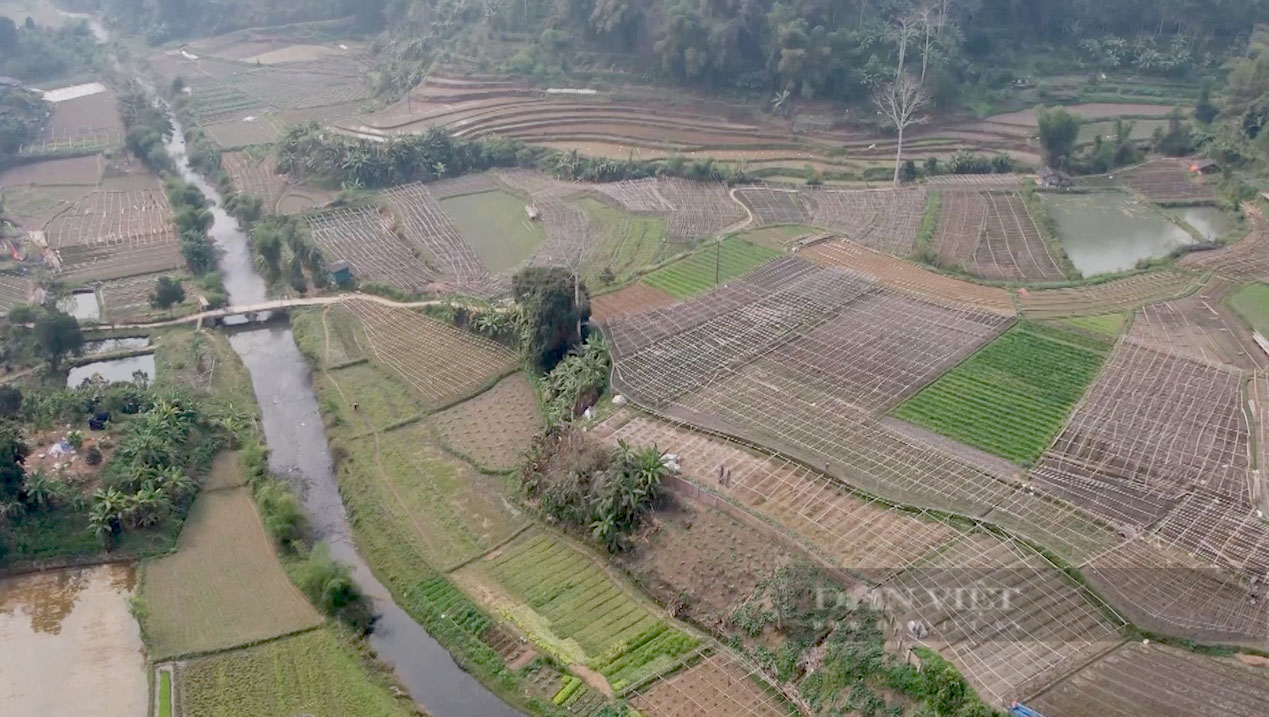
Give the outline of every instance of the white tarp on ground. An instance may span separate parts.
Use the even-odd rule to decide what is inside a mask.
[[[50,103],[56,103],[97,94],[106,91],[106,87],[100,81],[42,92],[43,98]]]

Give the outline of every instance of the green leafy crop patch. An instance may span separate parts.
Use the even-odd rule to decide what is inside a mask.
[[[1112,339],[1024,322],[1013,328],[895,409],[894,416],[1015,462],[1026,463],[1037,459],[1060,429],[1069,412],[1098,373],[1112,346]]]

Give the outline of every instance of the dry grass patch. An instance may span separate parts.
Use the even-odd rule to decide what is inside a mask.
[[[374,519],[392,526],[397,539],[411,545],[435,567],[448,567],[483,553],[508,538],[523,526],[527,519],[506,500],[500,478],[485,476],[461,461],[447,455],[432,444],[428,428],[422,424],[414,424],[397,430],[351,441],[345,446],[349,456],[340,466],[340,482],[342,490],[352,505],[374,504],[377,514]],[[353,521],[361,521],[362,517],[354,507]]]
[[[270,538],[266,532],[248,488],[243,487],[203,492],[196,500],[180,536],[177,553],[144,564],[143,592],[146,608],[144,626],[154,661],[181,655],[211,652],[311,628],[323,621],[319,615],[282,570]]]
[[[435,415],[432,420],[442,442],[451,449],[469,458],[480,466],[495,470],[509,470],[515,467],[543,423],[533,389],[524,374],[516,374],[502,380],[493,388],[476,397]]]

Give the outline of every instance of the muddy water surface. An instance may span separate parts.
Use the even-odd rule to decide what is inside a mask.
[[[0,579],[0,715],[7,717],[38,717],[68,715],[92,715],[134,717],[145,715],[148,703],[146,664],[138,625],[129,612],[128,601],[136,586],[136,570],[132,565],[111,565],[80,569],[59,570]]]

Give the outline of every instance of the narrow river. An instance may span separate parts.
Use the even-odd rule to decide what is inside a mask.
[[[392,666],[411,695],[427,712],[438,717],[495,717],[519,714],[458,666],[447,651],[397,605],[356,550],[334,473],[308,363],[299,351],[289,327],[276,327],[232,333],[229,341],[248,369],[262,414],[264,434],[271,452],[270,468],[291,482],[301,497],[316,537],[330,544],[333,556],[352,567],[355,580],[374,601],[379,618],[369,640],[380,658]],[[260,303],[268,297],[265,282],[256,272],[246,236],[223,209],[218,190],[190,168],[180,125],[172,118],[176,130],[168,147],[183,177],[203,191],[211,203],[214,222],[210,232],[221,252],[220,269],[232,305]]]

